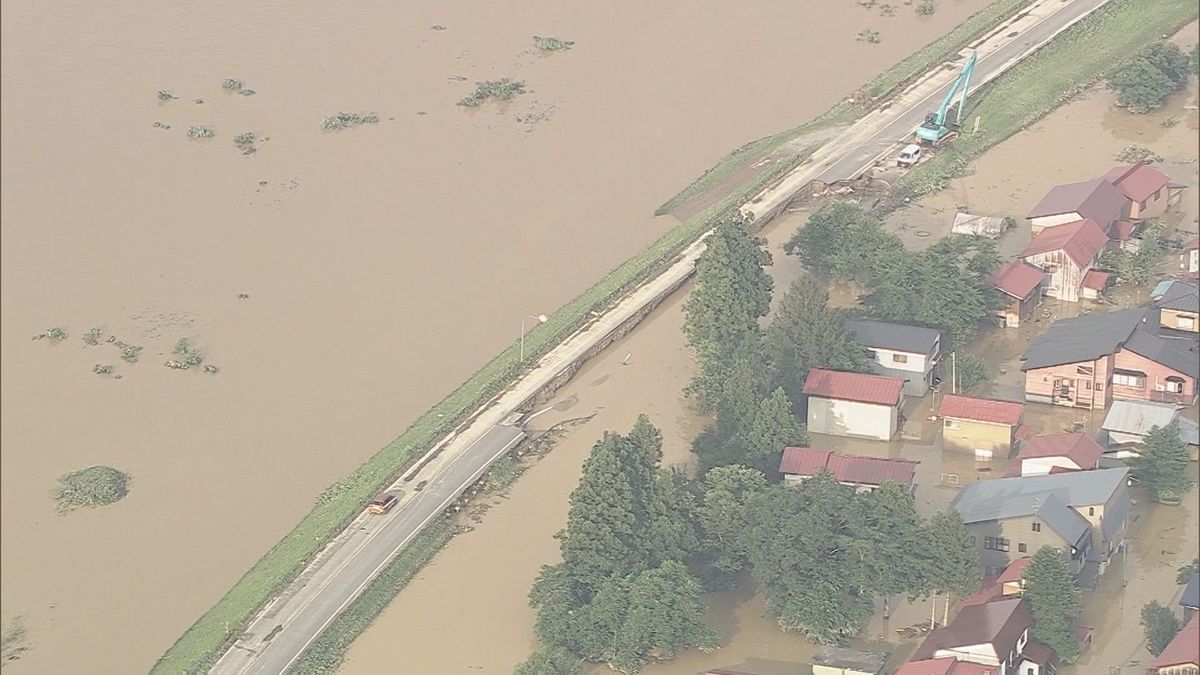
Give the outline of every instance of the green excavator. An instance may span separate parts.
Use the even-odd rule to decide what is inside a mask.
[[[945,96],[938,111],[927,115],[924,122],[916,129],[916,135],[922,143],[936,147],[944,145],[957,138],[963,112],[967,100],[970,82],[977,59],[977,51],[972,51],[955,82]],[[949,109],[957,93],[961,90],[961,98],[958,103],[955,120],[950,126],[946,126],[946,120]]]

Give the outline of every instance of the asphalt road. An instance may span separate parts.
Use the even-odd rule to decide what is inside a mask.
[[[405,497],[389,514],[365,519],[357,532],[312,575],[312,582],[325,585],[303,589],[281,600],[250,627],[240,645],[228,651],[213,669],[213,673],[284,673],[345,607],[349,605],[383,567],[430,521],[450,505],[465,489],[478,480],[494,460],[510,450],[525,437],[524,431],[516,427],[497,425],[472,445],[462,457],[444,467],[430,478],[418,474],[411,484],[405,484]],[[430,481],[418,492],[414,490],[421,479]],[[262,646],[264,636],[269,640]]]

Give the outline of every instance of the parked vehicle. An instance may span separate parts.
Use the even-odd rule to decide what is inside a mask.
[[[901,150],[897,159],[897,167],[908,168],[916,165],[920,160],[922,154],[922,150],[920,146],[916,144],[908,144]]]
[[[378,494],[370,503],[368,507],[368,511],[375,514],[384,514],[388,512],[398,503],[401,493],[398,491],[391,491]]]

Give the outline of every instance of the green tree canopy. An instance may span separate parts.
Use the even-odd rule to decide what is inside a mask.
[[[1067,559],[1061,551],[1049,546],[1043,546],[1033,556],[1024,576],[1025,581],[1024,598],[1028,601],[1033,619],[1032,638],[1053,649],[1064,663],[1071,663],[1079,656],[1080,646],[1074,631],[1074,627],[1079,605],[1079,594],[1074,582]]]
[[[899,238],[883,230],[882,221],[853,202],[835,202],[820,210],[809,219],[784,246],[785,253],[797,255],[807,268],[821,271],[836,277],[863,283],[871,283],[873,279],[873,263],[887,250],[904,248]]]
[[[800,275],[783,296],[766,332],[765,349],[773,383],[783,388],[790,400],[800,401],[807,374],[811,368],[824,368],[852,372],[871,372],[866,348],[856,342],[853,334],[844,324],[845,313],[828,308],[828,293],[816,279],[809,275]]]
[[[716,573],[720,581],[727,582],[732,575],[742,571],[748,566],[747,551],[742,536],[747,526],[747,503],[754,497],[767,489],[767,482],[762,473],[755,469],[743,466],[731,465],[712,468],[704,476],[704,498],[696,511],[702,538],[701,548],[709,565]]]
[[[926,589],[930,578],[936,576],[926,557],[918,553],[928,548],[925,527],[917,513],[913,495],[907,488],[891,482],[886,482],[876,490],[858,496],[856,512],[860,520],[856,527],[860,532],[851,543],[864,570],[862,592],[881,594],[885,599],[894,594],[910,594],[915,596]]]
[[[550,646],[539,649],[525,661],[518,665],[514,671],[514,675],[579,675],[582,671],[582,661],[565,650],[557,647]]]
[[[1152,601],[1142,607],[1140,623],[1144,630],[1147,650],[1153,655],[1158,656],[1179,632],[1181,628],[1179,621],[1171,610],[1163,606],[1157,601]]]
[[[768,397],[760,401],[756,414],[745,437],[737,440],[744,449],[745,463],[758,469],[768,475],[777,475],[780,459],[784,448],[790,446],[805,446],[809,443],[805,426],[792,414],[793,405],[782,388],[776,388]]]
[[[1142,113],[1158,108],[1166,98],[1179,89],[1186,87],[1191,68],[1188,57],[1176,45],[1169,43],[1157,43],[1140,52],[1112,73],[1108,79],[1108,87],[1118,92],[1117,103],[1131,112]]]
[[[971,537],[956,510],[935,513],[923,527],[923,538],[926,544],[921,553],[926,559],[925,569],[928,575],[926,582],[929,590],[962,598],[977,591],[981,584],[981,567],[978,551],[971,541]]]
[[[1141,480],[1153,497],[1159,501],[1169,501],[1176,500],[1183,496],[1192,485],[1188,472],[1190,460],[1186,445],[1180,437],[1177,421],[1163,427],[1154,427],[1146,436],[1138,452],[1140,456],[1131,458],[1129,463],[1134,477]]]

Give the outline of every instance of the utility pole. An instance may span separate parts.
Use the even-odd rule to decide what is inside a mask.
[[[957,386],[956,363],[956,352],[952,352],[951,356],[952,358],[952,394],[957,394]]]

